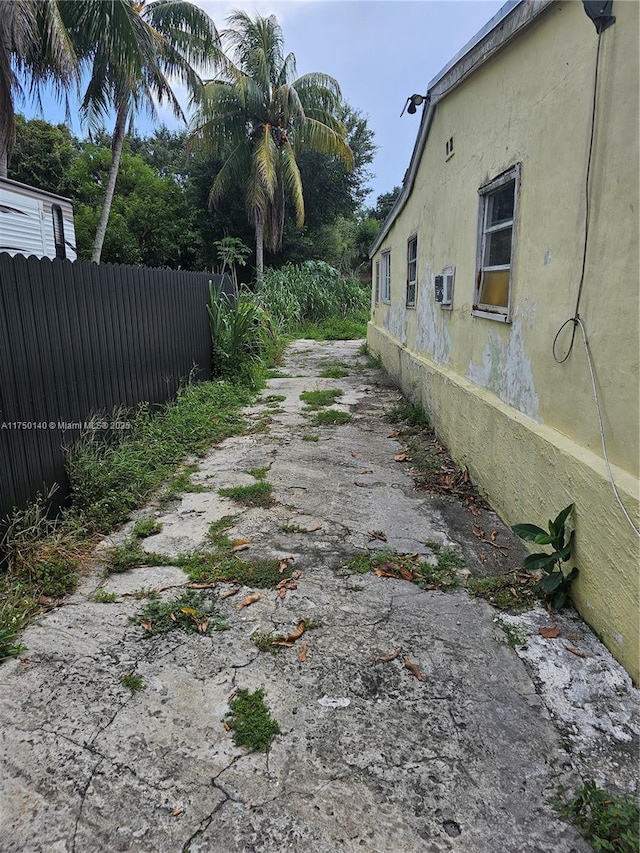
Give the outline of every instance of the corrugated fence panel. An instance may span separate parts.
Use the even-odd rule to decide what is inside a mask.
[[[206,308],[210,280],[229,292],[229,279],[202,273],[10,256],[5,253],[0,254],[0,519],[57,483],[57,504],[66,500],[68,484],[65,476],[63,447],[72,443],[79,433],[78,427],[97,415],[109,415],[118,407],[130,408],[143,401],[162,405],[189,376],[203,381],[211,376],[211,344]]]

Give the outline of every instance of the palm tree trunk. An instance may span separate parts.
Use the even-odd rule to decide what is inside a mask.
[[[99,264],[113,199],[125,134],[129,107],[128,103],[124,103],[118,108],[112,143],[112,158],[101,215],[95,238],[91,260]]]
[[[256,274],[257,282],[259,283],[263,280],[264,266],[264,214],[260,211],[256,217],[255,229],[256,243]]]

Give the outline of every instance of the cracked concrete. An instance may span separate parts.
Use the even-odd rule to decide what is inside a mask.
[[[162,589],[163,598],[175,597],[188,577],[176,566],[143,567],[102,579],[101,550],[127,536],[133,522],[101,545],[94,572],[84,577],[76,594],[32,624],[21,638],[29,651],[0,667],[0,852],[5,853],[92,853],[99,851],[202,853],[313,851],[499,853],[581,853],[590,849],[574,828],[557,819],[548,800],[558,782],[572,787],[589,778],[614,791],[638,792],[638,695],[625,673],[574,613],[555,617],[561,637],[546,641],[537,630],[551,621],[544,609],[507,617],[463,592],[423,591],[406,581],[349,573],[343,566],[352,554],[381,546],[434,559],[429,543],[445,544],[464,554],[469,571],[485,575],[493,566],[470,529],[475,517],[453,500],[415,491],[407,466],[394,461],[401,448],[383,415],[399,398],[378,370],[367,367],[356,342],[317,343],[306,341],[289,346],[282,371],[247,414],[259,430],[224,442],[201,460],[193,480],[209,491],[186,494],[169,509],[147,507],[163,525],[162,532],[144,541],[144,548],[170,556],[202,547],[210,524],[225,515],[237,515],[230,537],[251,540],[243,557],[293,556],[302,576],[284,600],[268,589],[252,606],[237,610],[238,597],[217,598],[229,585],[210,591],[230,629],[205,636],[176,633],[150,637],[131,619],[143,606],[131,593],[141,589]],[[230,695],[236,688],[261,689],[281,731],[266,754],[239,749],[223,725]],[[311,427],[298,397],[302,389],[343,388],[334,408],[351,412],[354,421],[344,426]],[[277,504],[268,509],[243,509],[217,492],[220,488],[254,482],[248,471],[266,466]],[[301,619],[317,619],[320,626],[305,633],[308,657],[300,663],[297,647],[264,654],[250,640],[255,631],[289,633]],[[492,570],[517,566],[520,546],[492,513],[483,511],[483,525],[497,530],[510,555]],[[499,621],[516,626],[527,638],[526,648],[510,649]],[[334,380],[317,376],[333,360],[349,364],[350,376]],[[142,678],[146,689],[131,695],[120,680],[127,671]],[[117,595],[115,604],[92,600],[98,586]],[[406,657],[427,676],[422,683],[403,664]],[[284,402],[265,402],[270,394],[285,394]],[[375,661],[400,647],[395,660]],[[372,538],[370,531],[383,531],[388,542]]]

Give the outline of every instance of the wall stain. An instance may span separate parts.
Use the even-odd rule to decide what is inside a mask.
[[[503,401],[534,420],[541,423],[542,419],[539,414],[539,400],[535,390],[530,360],[527,358],[524,347],[520,320],[513,320],[507,345],[498,333],[490,332],[482,356],[482,364],[478,365],[470,363],[467,376],[472,382],[493,392]]]
[[[434,300],[435,280],[427,266],[426,273],[420,286],[420,293],[417,308],[417,326],[415,347],[417,351],[427,353],[434,362],[441,364],[451,364],[451,338],[448,326],[450,312],[444,311]]]

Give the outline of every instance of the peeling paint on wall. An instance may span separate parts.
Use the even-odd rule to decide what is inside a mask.
[[[434,278],[427,266],[425,275],[420,287],[420,296],[417,307],[416,351],[428,354],[434,362],[442,364],[449,364],[451,360],[451,339],[448,326],[449,312],[444,312],[434,300],[434,293],[435,287]]]
[[[403,302],[396,301],[392,301],[387,310],[383,321],[383,325],[387,332],[404,346],[407,344],[407,319],[406,315],[407,311]]]
[[[508,344],[495,332],[490,332],[482,356],[482,364],[478,365],[471,363],[466,376],[476,384],[495,392],[502,401],[512,406],[537,422],[542,422],[539,413],[539,402],[534,385],[531,364],[525,353],[520,320],[515,320],[511,326]]]

